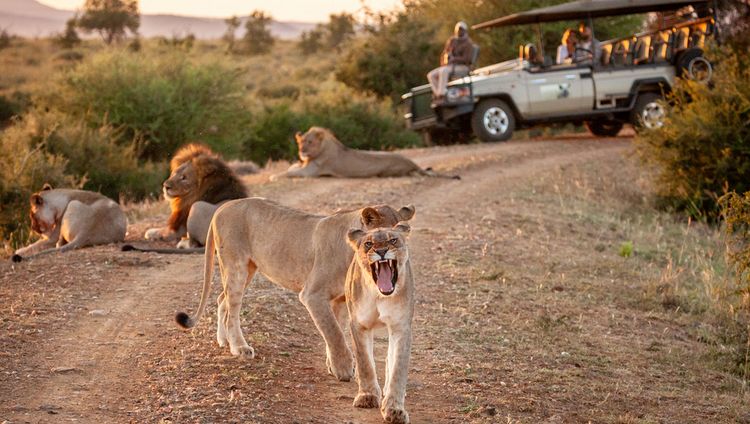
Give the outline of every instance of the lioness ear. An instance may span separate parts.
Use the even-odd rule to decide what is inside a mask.
[[[52,190],[53,188],[50,183],[45,183],[43,186],[41,191],[43,191]]]
[[[410,220],[414,217],[415,213],[415,207],[412,205],[408,205],[403,207],[397,212],[397,213],[400,219],[400,221],[406,221]]]
[[[365,232],[359,229],[350,229],[347,234],[347,238],[349,243],[355,251],[357,249],[359,240],[366,234]]]
[[[41,206],[43,203],[43,199],[41,195],[35,193],[35,194],[32,195],[30,199],[32,204],[34,204],[38,206]]]
[[[406,223],[398,223],[397,225],[393,227],[394,230],[398,232],[405,234],[403,235],[407,235],[411,232],[411,227]]]
[[[371,207],[367,207],[362,210],[361,215],[361,222],[365,228],[369,228],[374,222],[378,222],[383,218],[378,211]]]
[[[300,144],[303,142],[303,134],[299,131],[297,131],[294,136],[297,143]]]

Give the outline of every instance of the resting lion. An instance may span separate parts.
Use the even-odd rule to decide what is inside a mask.
[[[386,152],[363,151],[349,148],[344,145],[335,137],[331,131],[320,127],[312,127],[304,134],[296,133],[295,137],[301,162],[293,165],[285,172],[271,176],[272,181],[282,178],[295,177],[321,177],[325,176],[347,178],[388,177],[419,175],[453,178],[459,179],[459,176],[450,176],[437,173],[429,169],[423,169],[409,159],[396,153]]]
[[[205,244],[205,238],[211,218],[219,205],[228,200],[243,198],[247,197],[246,189],[232,170],[213,152],[208,147],[198,144],[189,144],[178,150],[170,163],[171,176],[163,183],[163,195],[170,203],[171,213],[166,227],[149,229],[145,234],[146,240],[160,240],[175,241],[187,235],[187,238],[180,241],[177,246],[181,248],[201,246]]]
[[[198,310],[192,318],[182,311],[176,315],[177,323],[184,328],[191,328],[196,324],[204,312],[209,295],[215,253],[219,258],[223,291],[218,297],[217,342],[222,347],[228,343],[232,354],[250,358],[254,357],[254,349],[247,344],[240,327],[240,312],[243,293],[255,272],[260,272],[276,284],[298,293],[300,301],[305,305],[326,344],[326,360],[329,372],[342,381],[350,380],[353,373],[352,357],[340,325],[346,318],[344,287],[346,272],[353,254],[346,241],[347,231],[351,228],[366,228],[390,227],[398,222],[411,219],[414,215],[414,207],[404,207],[397,211],[388,206],[376,206],[324,216],[313,215],[288,208],[262,198],[250,198],[228,202],[217,210],[209,227],[206,247],[203,289]]]
[[[358,393],[353,403],[355,407],[374,408],[380,405],[381,391],[378,383],[373,354],[373,330],[386,325],[389,336],[389,344],[385,367],[385,394],[382,401],[381,414],[387,423],[409,423],[409,417],[404,405],[411,345],[412,321],[415,300],[414,285],[406,239],[411,227],[402,223],[390,229],[378,229],[367,232],[360,229],[351,229],[347,236],[355,254],[351,262],[346,279],[345,295],[351,322],[350,326],[353,344],[358,384]]]
[[[118,203],[98,193],[88,191],[68,189],[53,189],[49,184],[45,184],[42,190],[30,196],[30,208],[31,229],[42,236],[40,240],[30,245],[15,251],[12,260],[16,262],[35,256],[57,252],[64,252],[86,246],[122,242],[125,238],[127,227],[127,220]]]

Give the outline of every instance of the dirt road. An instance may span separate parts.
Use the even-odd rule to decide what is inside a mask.
[[[708,351],[675,314],[643,301],[643,291],[659,275],[658,260],[646,258],[623,259],[615,252],[623,231],[611,217],[644,203],[638,188],[617,178],[632,172],[634,165],[622,157],[630,150],[628,139],[514,142],[405,151],[421,165],[462,174],[460,181],[433,178],[343,179],[298,180],[269,183],[265,174],[247,179],[251,193],[318,214],[375,203],[417,206],[410,243],[419,294],[406,407],[415,423],[462,422],[733,422],[750,418],[747,414],[748,396],[726,387],[729,378],[703,359]],[[201,281],[202,255],[121,254],[111,247],[98,247],[15,265],[0,263],[0,421],[17,422],[329,422],[380,423],[379,412],[351,407],[357,383],[339,383],[325,372],[325,346],[297,297],[256,276],[245,297],[241,325],[257,356],[252,362],[235,359],[215,344],[215,302],[194,332],[181,332],[172,321],[175,311],[196,309]],[[135,240],[165,216],[142,220],[131,226],[129,238]],[[375,340],[381,384],[386,338]]]

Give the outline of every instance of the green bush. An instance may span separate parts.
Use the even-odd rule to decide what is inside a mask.
[[[661,204],[688,212],[692,216],[715,220],[720,212],[716,200],[727,191],[745,192],[750,190],[750,69],[747,65],[750,57],[725,51],[716,54],[711,58],[716,65],[712,83],[708,85],[682,80],[677,83],[667,109],[668,117],[665,125],[659,129],[642,131],[636,139],[637,152],[645,163],[653,165],[656,173],[656,193]]]
[[[85,119],[92,128],[110,125],[122,128],[120,141],[128,142],[136,138],[143,140],[138,151],[139,159],[166,160],[180,146],[189,141],[200,140],[225,153],[232,153],[241,140],[248,117],[242,98],[242,88],[236,72],[218,63],[191,63],[183,52],[138,52],[119,51],[99,53],[64,75],[50,91],[55,94],[46,100],[49,105],[74,117]]]
[[[392,109],[389,102],[356,93],[339,83],[328,81],[322,84],[318,93],[305,94],[292,103],[282,102],[268,107],[255,119],[248,129],[249,135],[244,144],[244,153],[251,159],[261,163],[269,159],[296,159],[296,146],[293,136],[296,131],[305,131],[311,126],[319,126],[329,128],[347,146],[359,149],[383,150],[418,145],[420,141],[416,134],[405,129],[401,120]]]

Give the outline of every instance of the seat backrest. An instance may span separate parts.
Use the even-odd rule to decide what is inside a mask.
[[[626,39],[618,42],[613,49],[612,55],[614,60],[614,65],[625,65],[628,61],[630,42],[631,41]]]
[[[689,27],[684,27],[676,30],[674,38],[673,47],[673,51],[679,51],[687,49],[688,45],[689,37]]]
[[[601,53],[600,62],[602,66],[606,66],[610,65],[612,54],[613,45],[611,44],[607,44],[605,45],[601,45]]]
[[[701,48],[704,46],[705,38],[707,31],[708,27],[708,23],[704,22],[693,26],[690,28],[690,32],[689,47],[696,47]]]
[[[472,52],[471,63],[469,67],[473,70],[475,68],[480,51],[480,47],[477,43],[472,45],[473,50]]]
[[[667,60],[667,54],[671,31],[661,31],[653,36],[651,54],[651,58],[653,62],[662,62]]]
[[[650,37],[640,37],[636,42],[633,48],[633,63],[636,64],[647,62],[649,58],[650,41]]]

